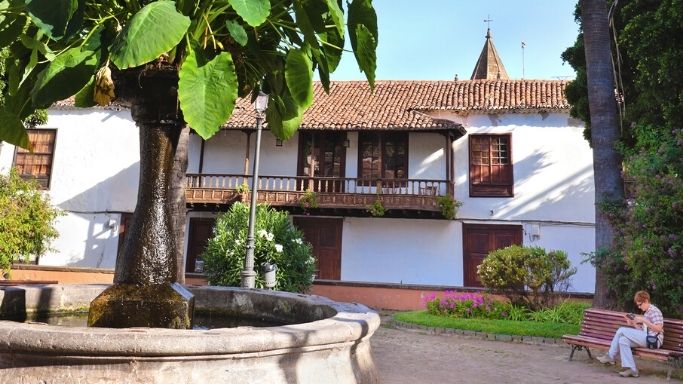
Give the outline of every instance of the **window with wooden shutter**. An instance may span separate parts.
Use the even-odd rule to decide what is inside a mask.
[[[361,181],[362,185],[373,185],[377,179],[382,179],[397,180],[389,182],[394,186],[403,186],[408,176],[408,134],[404,132],[400,133],[389,133],[391,134],[361,132],[359,135],[359,168],[358,173],[359,177],[368,181]]]
[[[14,162],[14,166],[20,176],[25,179],[31,179],[36,180],[42,189],[49,189],[50,183],[56,134],[56,130],[52,129],[28,129],[29,142],[33,145],[33,153],[26,149],[17,147]]]
[[[511,134],[504,134],[502,135],[469,135],[470,179],[470,197],[513,197],[513,166],[511,156]]]

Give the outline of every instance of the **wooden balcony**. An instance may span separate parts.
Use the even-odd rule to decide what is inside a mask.
[[[404,179],[381,179],[335,178],[296,176],[259,176],[257,202],[279,207],[288,207],[298,209],[308,209],[315,208],[323,210],[337,209],[365,211],[379,198],[387,211],[404,212],[409,211],[439,213],[440,208],[437,202],[437,196],[452,195],[452,188],[446,180]],[[238,201],[249,201],[248,188],[251,184],[251,177],[242,175],[210,174],[187,174],[186,200],[189,205],[226,205]],[[311,207],[310,198],[314,194],[316,207]]]

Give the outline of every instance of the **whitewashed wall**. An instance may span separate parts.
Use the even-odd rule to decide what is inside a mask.
[[[342,241],[341,279],[347,281],[359,281],[416,284],[462,285],[462,232],[460,224],[454,221],[436,220],[371,218],[352,218],[346,217],[343,224]]]
[[[462,123],[469,134],[486,134],[512,133],[512,158],[514,166],[514,198],[469,198],[469,181],[468,136],[463,137],[453,143],[456,189],[456,198],[464,203],[459,212],[459,217],[496,220],[542,220],[587,223],[594,223],[594,187],[591,149],[582,136],[583,125],[565,114],[528,114],[476,115],[463,118],[456,115],[439,115]]]
[[[246,153],[247,135],[240,131],[221,131],[205,143],[203,167],[203,173],[232,174],[243,174]],[[295,176],[297,169],[298,143],[298,134],[284,142],[281,147],[276,146],[276,140],[270,131],[264,130],[262,134],[259,174],[267,176],[288,175]],[[201,138],[195,134],[190,136],[190,155],[188,161],[188,173],[198,173],[201,142]],[[249,153],[250,161],[247,173],[252,173],[256,136],[255,132],[251,134]]]
[[[50,246],[55,249],[40,257],[40,264],[46,265],[114,268],[118,244],[118,227],[121,212],[134,212],[137,193],[139,169],[139,141],[138,130],[131,119],[129,110],[99,109],[50,109],[48,122],[40,128],[57,129],[50,188],[46,191],[54,205],[64,211],[66,215],[57,219],[56,228],[60,235]],[[0,151],[0,169],[5,172],[13,163],[14,146],[4,144]]]

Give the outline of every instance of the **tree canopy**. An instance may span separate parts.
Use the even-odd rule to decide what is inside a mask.
[[[330,75],[339,64],[347,34],[360,69],[373,87],[378,37],[377,19],[371,0],[352,0],[347,7],[347,17],[341,0],[158,0],[0,0],[0,46],[8,46],[11,54],[6,62],[8,74],[7,102],[0,112],[0,140],[27,147],[28,139],[21,121],[37,109],[49,107],[52,103],[75,95],[76,105],[82,107],[108,103],[116,96],[109,70],[122,71],[157,62],[169,63],[179,69],[178,97],[185,121],[204,139],[211,137],[230,116],[238,97],[254,96],[261,90],[270,95],[266,119],[271,130],[279,138],[290,138],[299,126],[303,113],[313,102],[313,70],[317,71],[323,86],[329,89]]]
[[[649,290],[655,303],[669,316],[683,316],[683,289],[679,277],[683,272],[683,223],[680,219],[683,211],[683,116],[680,112],[683,107],[683,49],[677,37],[683,35],[683,0],[658,1],[636,0],[620,4],[612,10],[613,60],[617,69],[617,78],[621,81],[620,94],[623,105],[622,139],[614,145],[619,147],[624,155],[623,171],[629,183],[629,205],[606,205],[600,208],[609,214],[616,225],[619,239],[616,249],[608,254],[598,255],[596,261],[604,264],[612,297],[622,304],[631,305],[633,293],[641,289]],[[585,59],[582,54],[583,38],[580,34],[575,45],[562,55],[577,71],[577,78],[568,89],[567,96],[576,110],[576,116],[586,119],[588,115],[587,92],[585,85]]]

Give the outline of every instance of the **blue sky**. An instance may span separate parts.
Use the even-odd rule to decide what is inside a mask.
[[[457,74],[460,79],[469,79],[484,43],[487,25],[483,20],[489,18],[493,20],[490,24],[494,43],[511,78],[522,78],[522,55],[521,42],[525,41],[524,58],[524,79],[539,79],[574,78],[574,72],[568,64],[563,64],[559,55],[576,40],[578,28],[573,16],[576,0],[372,0],[377,13],[379,28],[378,65],[376,76],[377,80],[451,80]],[[361,80],[365,77],[359,70],[352,53],[346,51],[339,66],[331,76],[332,80]]]

